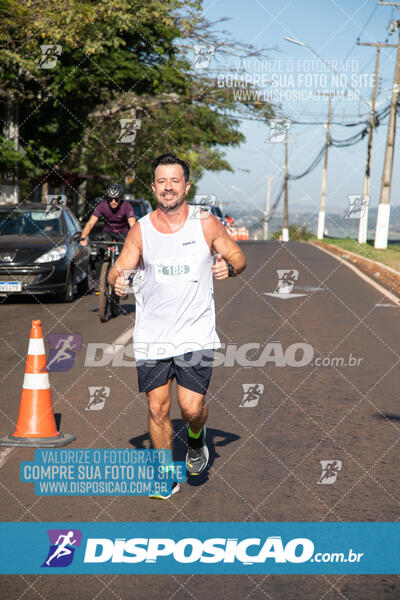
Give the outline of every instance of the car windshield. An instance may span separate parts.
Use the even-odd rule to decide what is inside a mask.
[[[44,210],[23,210],[15,209],[8,212],[0,212],[0,235],[10,235],[49,236],[59,235],[61,232],[61,212],[55,214],[54,211],[47,212]]]

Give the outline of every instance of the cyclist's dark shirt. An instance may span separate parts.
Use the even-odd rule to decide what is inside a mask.
[[[107,200],[102,200],[92,214],[98,218],[101,216],[105,217],[106,223],[104,226],[104,232],[128,234],[130,227],[127,219],[131,217],[135,218],[134,210],[130,203],[122,201],[115,213],[112,211]]]

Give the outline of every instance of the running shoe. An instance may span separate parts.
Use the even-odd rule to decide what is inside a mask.
[[[204,425],[203,427],[201,436],[197,439],[188,436],[188,445],[189,447],[186,456],[186,466],[187,474],[191,476],[196,476],[201,474],[208,465],[209,457],[209,451],[205,442],[206,432],[206,428]]]
[[[163,493],[150,495],[149,498],[154,499],[158,499],[165,500],[171,498],[171,496],[179,492],[180,491],[180,487],[179,482],[174,482],[172,485],[171,492],[169,493]]]

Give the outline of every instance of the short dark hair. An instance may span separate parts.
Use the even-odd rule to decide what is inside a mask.
[[[172,154],[168,153],[159,156],[153,161],[152,166],[152,172],[153,182],[155,179],[155,174],[156,168],[160,165],[167,165],[178,164],[182,167],[184,172],[185,182],[189,181],[190,175],[190,168],[189,164],[185,161],[178,158]]]

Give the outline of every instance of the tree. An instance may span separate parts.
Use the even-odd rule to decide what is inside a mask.
[[[230,168],[223,155],[222,147],[241,143],[243,139],[235,111],[267,118],[273,114],[270,106],[247,101],[238,102],[233,99],[229,90],[218,88],[214,78],[192,68],[189,52],[195,42],[217,47],[222,55],[255,55],[254,48],[224,38],[225,32],[217,34],[201,14],[201,3],[194,0],[147,0],[145,4],[137,0],[74,0],[61,4],[56,0],[29,1],[23,6],[16,0],[4,0],[0,15],[2,19],[0,29],[0,63],[3,68],[0,80],[0,97],[5,107],[13,105],[19,115],[19,123],[14,115],[14,154],[8,154],[8,162],[22,174],[41,175],[44,181],[49,173],[67,171],[78,173],[105,173],[122,182],[130,177],[135,180],[135,193],[149,197],[149,161],[154,155],[170,149],[191,162],[196,180],[206,168],[216,170]],[[141,127],[134,144],[118,144],[119,120],[133,117],[141,119]],[[56,57],[56,65],[50,69],[40,67],[40,45],[61,45],[61,55]],[[4,137],[10,139],[8,127]]]

